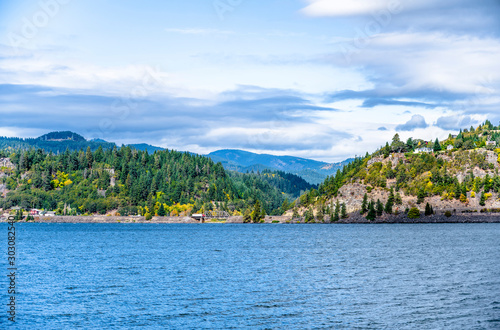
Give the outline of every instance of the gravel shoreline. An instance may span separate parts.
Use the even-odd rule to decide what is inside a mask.
[[[369,221],[357,213],[353,213],[346,219],[342,219],[331,224],[370,224],[393,223],[491,223],[500,223],[500,214],[492,214],[472,213],[456,214],[449,217],[442,215],[421,216],[419,219],[409,219],[405,214],[395,215],[385,215],[373,221]],[[186,223],[195,224],[200,222],[189,217],[153,217],[150,221],[141,216],[55,216],[53,217],[35,217],[35,220],[29,222],[42,223],[149,223],[153,224],[170,223]],[[266,216],[263,223],[290,224],[304,223],[304,218],[293,218],[289,216]],[[243,223],[243,217],[239,216],[233,216],[226,219],[216,219],[212,220],[208,219],[204,222],[205,224],[214,223]],[[330,223],[327,216],[323,222],[317,220],[312,223]],[[7,218],[1,218],[0,222],[6,222]],[[23,220],[18,222],[27,222]]]

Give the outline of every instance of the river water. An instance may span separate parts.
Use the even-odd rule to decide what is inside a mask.
[[[500,224],[281,225],[199,224],[16,224],[17,269],[16,329],[105,328],[225,328],[286,329],[294,328],[384,329],[500,329]],[[0,329],[8,325],[6,305],[9,299],[6,276],[1,276],[1,296],[4,312],[0,312]],[[7,224],[0,224],[5,248],[7,252]],[[7,275],[7,254],[2,252],[1,271]]]

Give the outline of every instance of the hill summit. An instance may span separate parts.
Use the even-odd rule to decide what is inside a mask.
[[[86,141],[86,139],[82,136],[76,133],[69,131],[55,131],[43,135],[37,138],[38,140],[49,141],[54,141],[58,142],[65,141],[76,141],[74,142]]]
[[[477,127],[460,130],[458,135],[449,135],[447,139],[441,140],[437,139],[428,141],[410,138],[404,143],[396,133],[391,143],[387,143],[372,154],[357,158],[333,176],[329,176],[316,190],[311,190],[301,196],[297,204],[302,211],[316,214],[330,213],[333,219],[341,204],[353,216],[365,216],[371,220],[377,217],[388,217],[392,214],[405,213],[414,216],[440,214],[450,216],[457,213],[485,213],[500,212],[500,149],[498,145],[500,141],[500,126],[494,126],[488,121]]]

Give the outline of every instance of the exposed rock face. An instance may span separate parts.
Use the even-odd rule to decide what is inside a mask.
[[[4,167],[7,168],[11,169],[15,169],[15,165],[11,162],[9,158],[0,158],[0,168]]]
[[[353,183],[345,185],[339,189],[339,192],[337,198],[333,198],[331,201],[332,204],[336,204],[337,200],[340,203],[346,203],[346,209],[348,213],[356,211],[361,209],[362,202],[364,194],[367,192],[365,185],[357,183]]]
[[[384,164],[386,164],[390,162],[392,166],[393,167],[397,166],[400,161],[402,161],[406,164],[406,157],[404,153],[392,153],[394,154],[390,154],[387,158],[385,158],[381,156],[371,158],[367,163],[367,166],[371,166],[375,163],[380,162]]]
[[[367,162],[367,166],[370,166],[374,164],[375,163],[379,162],[383,162],[384,160],[384,158],[380,156],[381,157],[373,157]]]
[[[498,157],[496,153],[492,151],[487,151],[486,154],[486,160],[489,164],[493,164],[496,168],[499,168],[500,167],[498,163]]]
[[[390,162],[391,161],[393,167],[397,166],[400,161],[403,161],[403,163],[407,163],[406,158],[404,153],[393,153],[395,154],[391,154],[388,158]]]
[[[5,184],[0,184],[0,195],[4,197],[5,197],[8,191]]]

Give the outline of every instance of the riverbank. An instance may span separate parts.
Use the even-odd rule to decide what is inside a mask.
[[[358,213],[353,213],[348,218],[340,220],[334,224],[353,224],[357,223],[362,224],[399,223],[500,223],[500,214],[482,213],[465,213],[455,214],[450,217],[443,215],[422,216],[416,219],[409,219],[405,214],[395,215],[385,215],[373,221],[369,221]],[[196,224],[201,222],[188,217],[153,217],[150,221],[141,216],[54,216],[52,217],[35,217],[35,220],[29,222],[42,223],[146,223],[157,224],[168,223],[172,224],[177,223]],[[266,216],[262,223],[271,224],[290,224],[305,223],[304,218],[293,218],[289,216]],[[208,219],[203,223],[243,223],[243,217],[239,216],[233,216],[226,219]],[[324,221],[317,221],[312,223],[330,223],[326,216]],[[2,218],[0,221],[5,222],[6,218]]]

